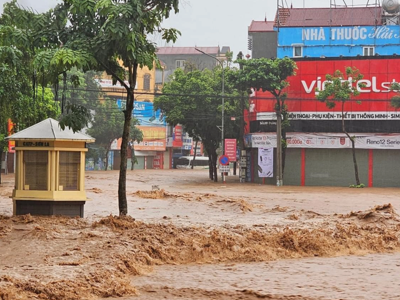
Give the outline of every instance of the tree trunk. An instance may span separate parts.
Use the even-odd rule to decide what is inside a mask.
[[[207,147],[204,145],[206,149],[207,155],[208,153],[209,163],[209,179],[212,180],[214,179],[214,170],[213,166],[212,153],[211,149]]]
[[[130,128],[134,103],[134,88],[136,83],[137,73],[137,69],[138,65],[139,64],[135,63],[128,67],[129,77],[129,88],[127,91],[127,98],[126,109],[124,112],[125,118],[123,132],[122,136],[121,151],[121,159],[120,168],[118,189],[119,211],[120,216],[124,216],[127,215],[128,211],[126,193],[126,182],[127,160],[127,148],[130,135]]]
[[[1,146],[0,149],[0,185],[2,182],[1,170],[2,158],[3,150]]]
[[[282,180],[284,177],[285,164],[286,156],[287,144],[286,129],[282,128],[281,127],[282,137],[281,144],[283,144],[282,149]]]
[[[217,159],[218,157],[215,149],[212,149],[212,160],[213,170],[213,174],[214,182],[218,182],[218,176]]]
[[[213,180],[213,173],[214,175],[213,170],[213,164],[212,159],[210,154],[209,156],[209,179],[212,180]]]
[[[105,171],[109,170],[108,169],[108,161],[109,149],[106,150],[105,161]]]
[[[134,145],[132,142],[131,151],[131,170],[134,170],[134,166],[136,158],[135,159],[135,154]]]
[[[194,169],[194,165],[196,157],[197,151],[196,151],[197,149],[198,141],[196,140],[194,151],[194,157],[193,157],[191,169]]]
[[[345,128],[344,111],[344,101],[342,101],[342,130],[346,135],[349,139],[352,145],[352,152],[354,169],[355,175],[356,185],[360,185],[359,175],[358,170],[358,166],[356,158],[355,143],[355,138],[352,138],[346,130]]]

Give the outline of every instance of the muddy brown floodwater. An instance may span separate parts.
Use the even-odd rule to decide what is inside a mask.
[[[85,206],[85,218],[12,216],[11,195],[14,179],[12,175],[3,175],[0,187],[0,300],[29,299],[75,300],[82,299],[135,299],[139,300],[162,299],[226,300],[231,299],[313,300],[322,299],[346,300],[363,299],[373,300],[400,299],[400,218],[397,213],[400,209],[399,188],[371,188],[357,189],[330,187],[265,186],[257,184],[240,184],[237,177],[229,176],[225,184],[208,181],[208,170],[134,170],[127,173],[127,193],[129,217],[118,217],[118,202],[117,195],[118,171],[102,171],[86,172],[86,192],[90,199]]]

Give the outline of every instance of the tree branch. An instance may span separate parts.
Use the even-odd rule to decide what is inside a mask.
[[[112,76],[116,78],[125,89],[129,92],[131,89],[120,77],[105,64],[101,61],[97,59],[97,60],[101,66],[107,70]]]

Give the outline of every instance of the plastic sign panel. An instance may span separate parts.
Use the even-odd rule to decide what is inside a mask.
[[[237,160],[236,157],[236,139],[225,139],[224,147],[225,149],[225,155],[228,156],[230,162],[234,162]]]
[[[258,151],[258,176],[263,178],[266,177],[273,177],[273,148],[259,148]]]
[[[390,101],[398,92],[390,90],[392,82],[400,82],[400,58],[355,58],[353,59],[323,59],[316,61],[297,61],[298,70],[295,71],[297,75],[288,78],[289,86],[285,91],[287,94],[286,104],[289,112],[289,119],[294,120],[341,120],[341,104],[332,109],[327,108],[326,104],[316,99],[317,89],[324,90],[326,83],[325,74],[332,74],[337,70],[344,72],[346,67],[356,67],[364,77],[357,83],[363,83],[363,87],[358,87],[360,95],[345,104],[344,111],[347,112],[346,119],[357,120],[400,120],[400,112],[391,106]],[[255,106],[256,120],[276,120],[275,107],[275,100],[269,92],[265,92],[257,91],[255,97],[251,98]]]
[[[8,132],[8,136],[14,134],[14,124],[11,119],[8,119],[8,129],[7,127]],[[15,151],[15,141],[8,141],[8,152],[10,153],[14,153]]]

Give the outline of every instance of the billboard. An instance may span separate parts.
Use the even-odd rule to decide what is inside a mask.
[[[166,149],[166,129],[167,128],[163,127],[138,126],[139,129],[142,130],[143,134],[143,141],[139,143],[135,142],[134,145],[135,150],[144,151],[165,151]]]
[[[399,51],[400,25],[380,25],[378,26],[341,26],[313,27],[283,27],[279,28],[278,43],[278,57],[282,58],[286,56],[293,57],[293,46],[302,46],[304,49],[303,56],[319,57],[323,55],[327,57],[336,57],[339,53],[349,57],[359,55],[363,55],[363,47],[375,47],[375,52],[381,55],[391,55]]]
[[[389,88],[393,82],[400,82],[400,58],[375,58],[371,59],[357,58],[352,59],[320,59],[311,61],[305,60],[296,62],[298,67],[296,74],[288,79],[290,86],[286,89],[287,95],[286,103],[288,107],[289,114],[289,118],[293,120],[341,120],[341,106],[339,105],[332,109],[327,108],[325,104],[316,99],[316,88],[323,89],[326,83],[325,78],[325,74],[332,74],[336,69],[344,72],[346,67],[356,67],[364,77],[360,82],[364,83],[364,87],[358,89],[361,94],[345,104],[344,111],[347,112],[346,119],[357,120],[400,120],[400,112],[396,111],[390,104],[391,98],[397,94]],[[276,120],[275,111],[275,101],[269,92],[263,92],[257,91],[251,99],[254,103],[253,118],[259,121],[264,120]]]
[[[165,118],[162,115],[161,110],[154,111],[154,103],[150,102],[135,101],[134,104],[133,117],[139,120],[140,126],[166,126]],[[126,101],[121,99],[117,99],[117,104],[120,109],[124,108]]]

